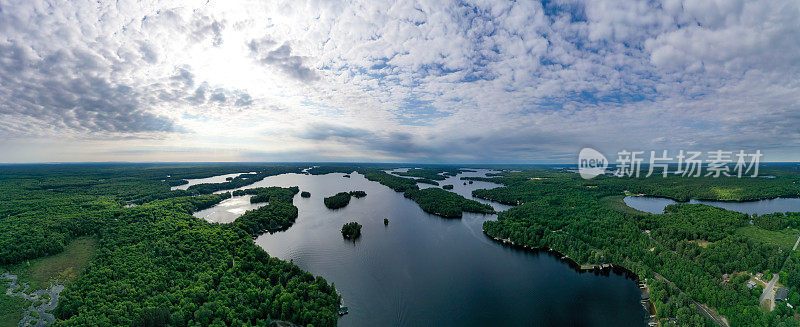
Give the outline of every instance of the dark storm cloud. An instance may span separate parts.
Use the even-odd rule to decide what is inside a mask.
[[[0,95],[0,114],[22,117],[35,117],[44,129],[56,130],[65,128],[85,132],[166,132],[175,130],[174,124],[168,118],[151,113],[145,110],[147,103],[142,102],[146,97],[135,88],[124,84],[114,84],[96,74],[103,64],[103,59],[95,54],[84,51],[63,51],[50,56],[41,57],[25,46],[14,43],[0,45],[0,79],[3,85]],[[37,131],[16,130],[16,132],[36,134]],[[30,125],[18,128],[30,128]]]

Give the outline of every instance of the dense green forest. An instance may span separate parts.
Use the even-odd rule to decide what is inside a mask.
[[[582,264],[611,263],[625,267],[653,283],[656,272],[673,283],[681,292],[655,298],[660,318],[676,317],[690,326],[702,318],[688,313],[696,311],[689,298],[709,306],[728,319],[732,326],[760,326],[797,325],[793,309],[783,306],[771,312],[760,310],[758,300],[761,291],[748,289],[741,280],[760,272],[767,275],[781,270],[781,276],[798,275],[797,268],[788,264],[780,270],[789,253],[786,249],[756,237],[757,233],[740,233],[744,228],[764,231],[796,226],[796,214],[778,214],[756,217],[704,205],[677,204],[667,207],[664,214],[655,215],[639,212],[618,204],[624,191],[686,200],[696,196],[709,199],[739,200],[794,195],[796,175],[789,174],[767,179],[703,179],[647,178],[633,179],[602,176],[592,180],[584,180],[575,174],[544,168],[529,168],[519,172],[508,172],[493,178],[468,178],[502,183],[507,187],[474,191],[473,196],[518,205],[499,214],[498,220],[484,222],[484,232],[493,237],[532,247],[553,249]],[[746,276],[724,281],[723,274],[740,274]],[[800,298],[794,287],[789,297]],[[750,226],[749,219],[754,218],[754,225]]]
[[[341,192],[329,197],[324,198],[324,203],[327,208],[332,209],[338,209],[346,206],[349,204],[351,197],[360,198],[366,197],[367,193],[363,191],[351,191],[349,192]]]
[[[436,166],[434,167],[426,167],[413,169],[409,169],[405,172],[397,172],[394,174],[401,176],[417,177],[432,180],[440,181],[444,180],[448,177],[457,175],[460,171],[460,167],[446,166]]]
[[[467,199],[460,195],[438,188],[427,188],[419,190],[410,190],[405,192],[404,196],[413,200],[419,204],[422,209],[426,212],[448,218],[457,218],[461,217],[463,211],[470,212],[490,214],[496,212],[490,205]]]
[[[415,180],[418,183],[420,183],[434,185],[438,186],[440,184],[436,181],[431,179],[425,178],[419,178]]]
[[[250,199],[250,203],[262,203],[267,202],[271,203],[278,202],[291,203],[294,196],[299,192],[299,188],[295,186],[295,187],[284,188],[278,187],[263,187],[232,191],[234,196],[253,195]]]
[[[353,240],[357,238],[361,235],[361,231],[362,225],[356,222],[348,222],[343,225],[341,229],[342,236],[346,239],[353,239]]]
[[[248,185],[270,175],[300,169],[292,166],[212,165],[187,165],[183,166],[98,164],[94,165],[46,165],[4,166],[0,171],[0,264],[10,264],[61,252],[71,240],[84,235],[95,235],[100,241],[98,250],[78,279],[64,291],[56,313],[60,325],[165,325],[265,325],[276,319],[318,326],[335,326],[340,299],[333,287],[320,277],[314,277],[291,264],[271,257],[251,241],[256,233],[287,227],[296,218],[297,210],[290,202],[297,189],[270,188],[250,193],[265,198],[270,204],[248,213],[234,224],[224,225],[209,223],[191,216],[192,212],[209,207],[232,195],[228,193],[199,195]],[[223,183],[209,184],[189,190],[170,190],[170,185],[186,178],[200,178],[238,172],[257,172]]]
[[[276,319],[318,326],[335,325],[339,298],[332,285],[290,264],[271,257],[252,242],[253,235],[287,229],[297,217],[297,209],[291,202],[300,189],[274,187],[241,189],[270,175],[301,171],[302,166],[215,165],[89,164],[85,165],[13,165],[0,168],[0,265],[14,264],[60,252],[73,240],[90,234],[99,239],[98,250],[83,273],[64,293],[56,313],[62,325],[264,325]],[[700,302],[726,318],[732,326],[798,326],[797,310],[780,304],[773,312],[759,308],[760,286],[749,290],[744,283],[757,273],[780,273],[780,283],[790,288],[788,301],[797,308],[800,303],[800,254],[789,249],[800,230],[800,212],[751,216],[704,205],[682,203],[667,207],[664,214],[653,215],[633,210],[620,201],[625,192],[665,197],[683,201],[693,198],[719,200],[742,200],[800,196],[800,173],[795,166],[762,170],[775,178],[620,178],[604,176],[585,181],[576,174],[553,168],[522,168],[485,178],[471,177],[463,179],[497,182],[504,187],[473,191],[475,197],[516,205],[484,224],[484,232],[491,237],[531,247],[554,249],[580,264],[612,263],[629,269],[646,280],[659,318],[675,318],[679,325],[710,324],[710,320],[699,314],[692,301]],[[307,171],[312,174],[357,172],[406,196],[427,212],[447,217],[460,217],[463,211],[492,213],[492,207],[438,188],[419,189],[414,179],[388,174],[383,167],[355,166],[319,166]],[[246,212],[232,224],[211,224],[191,216],[192,212],[212,206],[232,195],[250,195],[253,203],[268,201],[268,205]],[[225,182],[194,185],[185,190],[170,190],[170,186],[187,184],[185,180],[234,173],[244,173]],[[456,174],[457,168],[427,167],[404,175],[426,178]],[[344,193],[349,198],[359,193]]]
[[[349,203],[351,198],[351,194],[347,192],[340,192],[336,194],[329,197],[324,197],[324,203],[327,208],[332,209],[337,209],[345,207]]]
[[[254,194],[250,199],[250,203],[256,203],[267,202],[270,204],[253,210],[247,211],[234,221],[233,225],[243,229],[254,237],[265,232],[271,233],[289,228],[294,222],[298,216],[298,209],[292,204],[293,198],[299,191],[298,186],[286,188],[276,187],[257,188],[234,191],[234,195]]]
[[[367,179],[371,181],[377,182],[394,190],[397,192],[402,192],[419,189],[414,179],[406,178],[392,175],[380,170],[364,169],[359,170],[365,177]]]

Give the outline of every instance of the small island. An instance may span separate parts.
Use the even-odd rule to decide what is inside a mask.
[[[324,202],[326,206],[330,209],[338,209],[346,206],[349,204],[351,197],[362,198],[368,194],[364,191],[351,191],[349,192],[341,192],[329,197],[324,198]]]
[[[350,222],[345,224],[344,224],[341,230],[342,234],[342,236],[346,239],[350,239],[354,240],[360,236],[361,235],[361,231],[362,225],[356,222]]]
[[[301,192],[301,197],[305,198],[309,198],[311,196],[310,192],[306,191],[302,191],[304,192]]]
[[[358,198],[362,198],[366,196],[368,194],[364,191],[352,191],[348,193],[353,197]]]
[[[332,209],[337,209],[345,207],[349,202],[352,194],[345,192],[341,192],[332,196],[324,198],[324,203],[327,208]]]
[[[454,187],[454,185],[450,184],[446,185],[444,185],[443,184],[442,189],[448,190],[452,190]]]
[[[385,226],[388,226],[389,222],[389,219],[388,218],[384,218],[383,221]]]

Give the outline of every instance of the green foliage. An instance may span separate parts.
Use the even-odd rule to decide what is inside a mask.
[[[344,207],[349,203],[351,198],[351,194],[347,192],[341,192],[332,196],[324,198],[324,203],[327,208],[332,209],[338,209]]]
[[[641,193],[653,196],[670,198],[678,201],[685,202],[691,199],[730,201],[740,201],[764,199],[779,197],[800,197],[800,174],[787,174],[787,169],[782,171],[760,172],[764,174],[769,173],[777,174],[777,178],[750,178],[722,177],[718,178],[708,177],[683,177],[679,175],[669,175],[666,179],[659,175],[654,175],[648,178],[622,178],[606,176],[602,176],[595,179],[601,186],[611,189],[623,189],[633,193]]]
[[[235,220],[233,224],[246,231],[254,237],[265,232],[271,233],[289,228],[294,222],[298,216],[298,212],[296,207],[290,203],[282,202],[270,202],[270,204],[256,209],[247,211],[241,216]]]
[[[330,209],[338,209],[346,206],[349,204],[351,197],[360,198],[366,197],[367,193],[363,191],[352,191],[348,192],[341,192],[329,197],[324,198],[324,204]]]
[[[303,191],[302,193],[301,191],[301,197],[306,198],[307,198],[311,197],[311,193],[307,191]]]
[[[449,185],[444,185],[443,184],[442,189],[448,190],[451,190],[455,187],[451,184],[447,184]]]
[[[310,168],[307,172],[312,175],[321,175],[333,173],[337,173],[350,174],[358,169],[354,166],[315,166],[317,167]]]
[[[786,229],[775,231],[765,229],[755,226],[745,226],[747,227],[742,227],[736,230],[736,235],[741,235],[749,239],[771,245],[785,251],[792,249],[798,238],[797,230],[792,230]]]
[[[233,196],[250,195],[255,195],[249,199],[251,203],[262,203],[266,202],[273,203],[278,202],[291,203],[293,198],[299,191],[299,187],[296,186],[287,188],[275,187],[264,187],[233,191]]]
[[[89,255],[78,258],[70,255],[71,250],[52,256],[71,246],[74,240],[86,235],[94,235],[98,238],[97,251],[85,269],[63,293],[56,313],[59,325],[168,325],[177,326],[200,325],[266,325],[278,319],[305,325],[332,326],[336,324],[340,297],[324,279],[308,274],[292,264],[270,257],[252,241],[252,235],[288,226],[297,217],[297,209],[290,202],[297,189],[270,189],[256,194],[265,194],[270,204],[261,211],[248,214],[231,225],[212,224],[191,216],[192,212],[210,207],[231,196],[230,193],[187,196],[246,185],[270,174],[298,170],[293,166],[203,165],[168,166],[149,164],[106,165],[14,165],[0,169],[0,264],[11,264],[31,260],[29,279],[53,275],[73,279],[80,268],[95,252],[78,251]],[[196,187],[191,191],[170,191],[170,185],[184,184],[184,179],[201,178],[242,171],[256,171],[228,182]],[[20,305],[1,295],[0,307],[16,312]],[[30,259],[51,255],[38,261]]]
[[[362,225],[356,222],[349,222],[344,224],[341,230],[342,235],[346,239],[355,239],[359,237],[360,238]]]
[[[277,319],[318,326],[332,326],[336,324],[336,313],[340,299],[333,288],[322,278],[313,276],[288,263],[270,257],[251,240],[252,235],[277,219],[284,221],[294,220],[297,212],[293,204],[279,201],[249,212],[230,225],[212,224],[190,216],[192,210],[207,205],[208,201],[192,197],[153,202],[128,210],[101,230],[101,246],[89,269],[74,285],[62,293],[62,299],[56,313],[62,325],[83,325],[89,322],[100,324],[128,325],[166,324],[178,326],[221,324],[228,325],[261,325]],[[214,198],[222,199],[224,195],[207,195]]]
[[[151,164],[81,164],[77,165],[15,165],[3,166],[0,170],[0,265],[15,263],[60,252],[74,238],[97,233],[106,222],[114,219],[125,210],[124,206],[189,195],[194,192],[182,190],[170,191],[170,186],[190,178],[201,178],[244,171],[260,171],[271,174],[283,171],[295,171],[297,167],[285,166],[220,165],[193,165],[171,166]]]
[[[760,215],[753,215],[752,220],[755,225],[764,229],[775,231],[787,228],[800,229],[800,212],[787,212],[785,213],[776,213]]]
[[[208,183],[192,185],[186,190],[194,194],[207,194],[223,190],[227,190],[239,188],[252,184],[267,177],[287,173],[299,172],[299,168],[288,166],[276,166],[263,168],[258,172],[254,173],[241,174],[232,179],[232,180],[220,183]]]
[[[29,284],[32,290],[47,288],[52,283],[57,282],[69,286],[70,283],[76,279],[88,264],[91,258],[95,255],[97,247],[97,239],[90,236],[83,236],[76,239],[67,244],[61,253],[39,258],[28,260],[22,263],[0,267],[0,273],[7,270],[12,274],[17,275],[20,281]]]
[[[388,226],[389,222],[389,219],[387,218],[385,218],[383,219],[384,225]]]
[[[729,320],[732,326],[762,326],[793,322],[792,313],[779,311],[767,313],[758,308],[759,290],[748,290],[743,283],[722,283],[722,273],[746,271],[752,273],[779,270],[788,253],[785,249],[763,239],[763,235],[777,232],[750,225],[748,215],[703,205],[680,204],[669,206],[665,214],[653,215],[620,209],[618,203],[607,199],[611,196],[620,196],[624,190],[679,199],[697,198],[730,200],[792,195],[796,186],[789,185],[798,175],[787,175],[774,179],[749,179],[738,181],[727,179],[658,178],[636,179],[601,177],[588,181],[573,174],[532,167],[516,173],[504,173],[501,177],[472,179],[498,182],[507,186],[488,190],[475,190],[473,196],[519,205],[499,214],[498,220],[484,222],[484,231],[490,236],[534,247],[554,249],[579,263],[610,263],[627,267],[641,277],[651,276],[657,271],[685,292],[670,291],[667,295],[654,294],[654,302],[661,311],[658,317],[676,317],[679,325],[704,325],[688,297],[713,308]],[[790,263],[783,269],[796,273],[790,280],[800,284],[800,264]],[[761,224],[772,229],[774,225],[787,227],[789,223]],[[751,230],[757,233],[741,234],[741,230]],[[761,187],[767,191],[760,194]]]
[[[349,193],[352,197],[357,198],[362,198],[366,196],[368,194],[364,191],[350,191]]]
[[[180,180],[170,179],[166,181],[168,185],[172,187],[177,186],[188,184],[189,182],[188,180],[178,179]]]
[[[415,180],[411,179],[392,175],[380,170],[370,169],[360,169],[359,172],[363,174],[365,178],[371,181],[377,182],[394,190],[397,192],[404,192],[408,190],[416,190],[418,187]]]
[[[448,218],[460,218],[462,215],[462,211],[491,214],[495,212],[490,205],[467,199],[460,195],[437,188],[429,188],[417,190],[409,190],[404,193],[404,196],[413,200],[419,204],[422,209],[426,212]]]
[[[19,322],[23,317],[23,310],[31,304],[31,302],[19,297],[6,295],[5,292],[8,286],[8,281],[4,279],[0,281],[0,327],[17,327]]]
[[[434,167],[427,167],[414,169],[410,169],[406,172],[397,172],[393,174],[401,176],[417,177],[422,178],[429,180],[436,180],[440,181],[444,180],[449,176],[456,176],[459,172],[459,168],[452,166],[438,166]]]
[[[434,185],[438,186],[440,184],[436,181],[431,179],[425,178],[419,178],[415,180],[418,183],[422,183],[427,184]]]

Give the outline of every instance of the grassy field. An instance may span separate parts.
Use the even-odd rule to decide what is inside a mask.
[[[619,195],[617,196],[608,196],[600,199],[601,204],[611,208],[617,211],[633,214],[640,215],[649,215],[650,213],[645,212],[637,210],[628,206],[624,201],[625,195]]]
[[[797,240],[798,236],[797,235],[798,231],[794,230],[771,231],[759,228],[755,226],[745,226],[747,227],[742,227],[736,230],[736,233],[744,236],[770,244],[779,246],[785,250],[791,250]]]
[[[64,251],[58,254],[37,259],[15,265],[0,267],[0,272],[8,272],[18,275],[20,281],[28,283],[31,287],[29,291],[45,288],[49,286],[51,281],[59,280],[63,283],[68,284],[76,279],[80,273],[95,253],[97,246],[97,238],[89,237],[83,237],[75,240],[65,247]],[[17,326],[22,317],[23,309],[30,305],[29,301],[20,298],[4,295],[8,285],[8,281],[2,280],[0,284],[0,327],[6,327]]]
[[[23,309],[31,304],[29,301],[19,298],[5,295],[5,291],[8,286],[8,281],[2,280],[0,283],[0,327],[16,327],[22,318]]]
[[[42,258],[31,260],[27,262],[10,266],[0,267],[0,271],[8,271],[19,276],[20,281],[31,284],[31,290],[39,289],[48,287],[51,281],[59,280],[63,283],[68,284],[77,278],[80,273],[95,253],[97,246],[97,240],[93,237],[82,237],[75,240],[66,246],[63,252]]]

